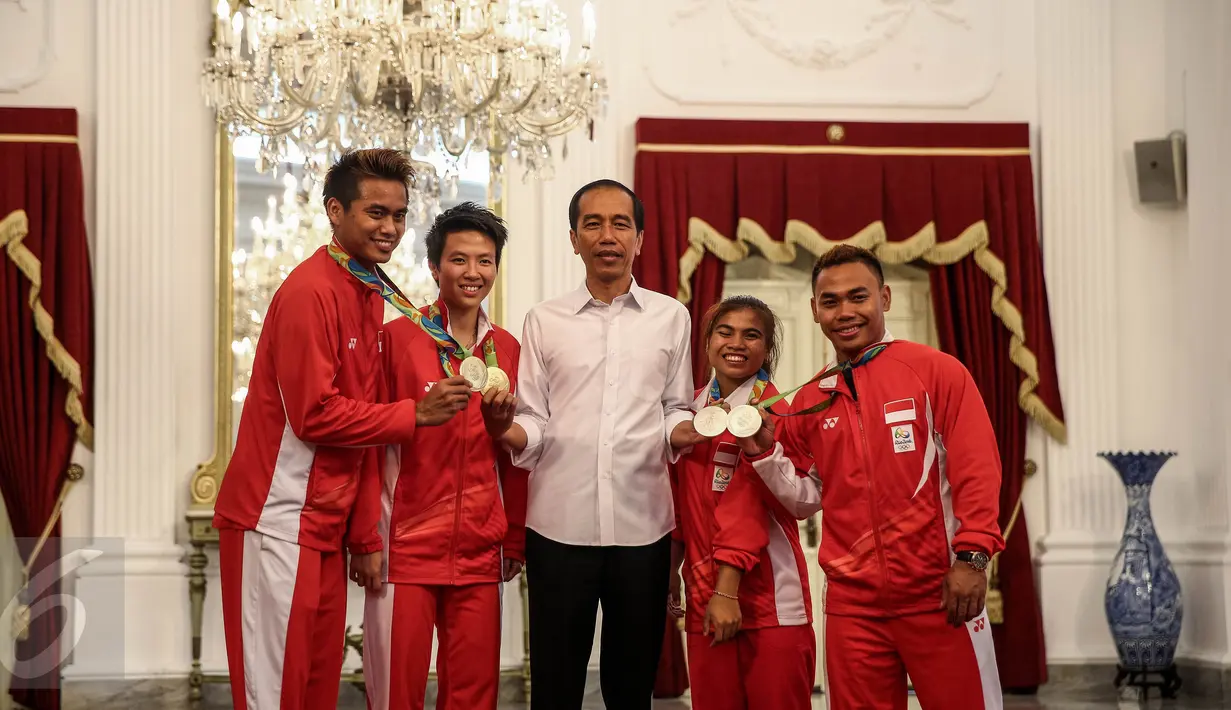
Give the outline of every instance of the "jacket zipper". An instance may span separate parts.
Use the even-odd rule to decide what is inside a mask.
[[[455,584],[457,579],[457,546],[460,533],[460,523],[462,504],[462,489],[464,464],[467,458],[467,446],[468,438],[466,434],[470,424],[467,420],[471,413],[469,406],[462,417],[461,448],[461,454],[455,469],[455,515],[453,533],[451,539],[450,568],[451,572],[450,576],[451,584]]]
[[[880,517],[875,484],[875,478],[869,454],[869,449],[860,405],[854,383],[855,372],[851,372],[851,376],[848,382],[855,404],[855,408],[861,436],[861,453],[864,463],[870,507],[872,527],[876,548],[877,556],[882,578],[882,582],[878,596],[883,597],[887,587],[887,566],[880,526]]]

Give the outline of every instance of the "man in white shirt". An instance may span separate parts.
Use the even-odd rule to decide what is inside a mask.
[[[598,605],[603,609],[600,664],[601,690],[607,708],[649,710],[665,624],[674,514],[667,467],[683,450],[703,440],[693,429],[690,407],[694,395],[690,348],[690,315],[674,298],[640,288],[632,278],[632,264],[642,245],[644,210],[634,192],[618,182],[602,179],[579,189],[570,205],[570,242],[586,264],[586,282],[576,290],[535,306],[525,318],[518,381],[519,411],[503,439],[518,467],[530,470],[526,551],[529,597],[532,710],[577,710],[581,707]]]

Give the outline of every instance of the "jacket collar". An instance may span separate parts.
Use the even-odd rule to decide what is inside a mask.
[[[732,408],[747,403],[752,393],[757,377],[754,375],[748,378],[735,389],[727,399]],[[693,403],[693,411],[698,411],[706,405],[710,391],[716,376],[715,374],[697,394]]]
[[[821,379],[818,383],[818,387],[823,390],[834,390],[843,388],[842,378],[837,374]],[[880,344],[893,342],[895,339],[891,332],[886,328],[884,336],[878,341],[869,345],[865,350]],[[836,366],[837,362],[834,359],[826,364],[822,371],[823,372]]]
[[[484,310],[480,307],[477,320],[477,338],[475,342],[475,347],[478,347],[493,330],[490,322]],[[456,335],[453,331],[449,317],[448,308],[442,299],[438,298],[435,303],[440,312],[442,323],[448,334],[456,340]]]

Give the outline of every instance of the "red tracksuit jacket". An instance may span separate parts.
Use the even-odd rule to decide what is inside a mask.
[[[687,595],[685,625],[687,633],[702,634],[704,616],[716,583],[719,562],[744,571],[738,593],[744,629],[802,625],[812,623],[811,600],[806,562],[799,539],[798,522],[779,505],[767,505],[762,499],[762,484],[751,470],[733,476],[741,452],[732,435],[725,431],[719,436],[695,448],[670,467],[677,523],[672,537],[685,543],[683,578]],[[755,377],[736,389],[729,398],[732,406],[747,402]],[[696,393],[694,412],[706,405],[709,383]],[[769,382],[761,399],[777,395],[777,389]]]
[[[831,614],[882,617],[937,611],[942,597],[941,586],[956,551],[982,551],[990,555],[1004,548],[997,518],[1001,468],[995,436],[985,406],[971,376],[959,361],[928,346],[887,338],[888,347],[869,362],[842,375],[831,376],[801,390],[792,401],[791,412],[802,411],[837,393],[834,404],[820,413],[775,419],[777,446],[737,472],[758,475],[789,509],[789,491],[815,493],[815,487],[798,485],[801,477],[819,475],[822,533],[819,560],[827,578],[826,611]],[[794,513],[802,518],[813,512],[801,505]]]
[[[290,273],[271,301],[258,343],[251,380],[241,416],[237,442],[216,501],[214,528],[251,530],[320,551],[340,550],[364,472],[365,503],[370,509],[379,505],[377,450],[368,447],[412,439],[415,429],[415,403],[381,404],[382,377],[381,366],[383,299],[333,261],[323,246]],[[381,549],[374,525],[352,531],[348,538],[351,553],[368,553]]]
[[[383,483],[381,535],[387,541],[387,580],[394,584],[457,585],[502,581],[502,557],[524,560],[525,519],[528,473],[511,465],[508,453],[488,436],[480,410],[481,394],[474,393],[467,408],[443,425],[419,428],[410,444],[390,448]],[[400,318],[386,325],[386,368],[390,396],[394,401],[423,398],[432,384],[446,377],[435,341],[409,319]],[[503,329],[492,325],[473,350],[481,358],[485,341],[493,338],[499,366],[508,374],[515,394],[520,348],[516,339]],[[436,303],[448,328],[447,310],[441,302]],[[454,373],[461,362],[452,357]]]

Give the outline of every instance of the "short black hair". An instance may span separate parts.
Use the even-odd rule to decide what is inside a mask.
[[[840,244],[823,254],[815,261],[810,282],[815,290],[817,279],[823,269],[851,263],[863,263],[876,275],[879,285],[884,286],[884,275],[881,261],[869,250],[864,248],[846,244]]]
[[[492,240],[495,246],[497,268],[499,266],[503,249],[508,239],[508,230],[503,220],[489,209],[473,202],[463,202],[444,211],[436,217],[425,238],[425,243],[429,264],[439,268],[448,235],[457,232],[473,230],[485,235]]]
[[[592,190],[605,188],[618,189],[629,196],[633,204],[633,216],[637,232],[643,232],[645,219],[643,204],[633,190],[619,182],[611,179],[600,179],[587,184],[578,190],[571,199],[569,210],[569,221],[571,229],[576,231],[580,213],[580,201],[585,194]]]
[[[408,187],[415,176],[415,172],[407,155],[394,149],[377,148],[352,151],[341,156],[328,170],[323,185],[323,201],[326,207],[330,198],[339,200],[344,209],[348,211],[352,202],[359,197],[359,184],[365,178],[381,179],[397,181]]]

